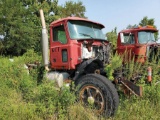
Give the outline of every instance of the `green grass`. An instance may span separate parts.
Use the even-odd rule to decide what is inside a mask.
[[[101,119],[103,120],[107,119],[102,116],[99,117],[95,115],[91,109],[85,108],[81,105],[79,103],[75,103],[75,94],[70,92],[69,88],[65,87],[60,91],[55,90],[54,83],[43,78],[43,68],[39,67],[30,71],[30,75],[28,75],[27,70],[23,67],[25,63],[33,62],[37,60],[41,61],[39,56],[32,51],[30,51],[21,57],[17,57],[13,58],[15,62],[10,62],[6,57],[0,57],[0,83],[1,81],[0,88],[1,86],[0,93],[0,120],[24,120],[28,119],[33,120],[66,120],[97,120]],[[144,79],[146,79],[145,72],[139,84],[143,85],[143,95],[141,98],[139,97],[132,96],[129,98],[120,93],[120,104],[117,113],[114,117],[108,119],[115,120],[158,120],[160,117],[160,82],[158,85],[157,83],[160,79],[160,75],[157,75],[160,70],[157,67],[157,65],[148,63],[153,67],[153,81],[151,85],[143,83]],[[116,59],[118,60],[120,59],[115,58],[114,64],[116,63]],[[131,71],[136,70],[133,66]],[[120,63],[117,63],[118,68]],[[146,63],[145,68],[148,64]]]

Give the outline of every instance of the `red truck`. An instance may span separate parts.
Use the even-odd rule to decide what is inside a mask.
[[[152,57],[157,57],[157,63],[160,57],[160,51],[159,53],[160,45],[160,44],[156,42],[155,37],[155,33],[159,31],[158,30],[152,26],[147,25],[147,26],[142,27],[140,26],[128,29],[123,30],[119,32],[117,42],[117,50],[118,54],[122,54],[121,55],[125,53],[128,58],[134,58],[135,61],[138,62],[144,63],[147,60],[151,61],[154,58]]]
[[[86,106],[92,106],[95,110],[97,114],[102,114],[106,116],[113,116],[117,110],[119,102],[119,98],[117,90],[115,84],[123,85],[129,90],[135,94],[140,96],[142,95],[142,91],[141,87],[135,85],[132,81],[126,80],[120,71],[114,75],[114,81],[109,80],[105,70],[105,66],[110,63],[110,59],[111,47],[110,43],[106,40],[102,30],[104,27],[102,24],[82,18],[74,17],[69,17],[54,21],[50,25],[50,33],[49,48],[48,45],[48,36],[44,18],[43,12],[44,11],[40,10],[41,19],[42,23],[42,43],[43,63],[45,67],[48,71],[47,75],[49,79],[56,80],[60,87],[62,87],[62,83],[66,81],[70,80],[74,82],[77,89],[77,95],[79,100]],[[128,34],[129,38],[135,34],[135,38],[137,37],[136,32],[127,32],[122,34],[122,31],[119,35],[118,45],[121,45],[118,50],[120,54],[120,52],[124,52],[125,48],[123,44],[122,38]],[[136,44],[138,41],[136,38],[135,44],[137,48],[141,49],[141,45]],[[128,47],[133,49],[132,44]],[[48,52],[50,54],[48,57]]]

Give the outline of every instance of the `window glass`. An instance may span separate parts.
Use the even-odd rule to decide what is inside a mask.
[[[121,36],[121,43],[124,44],[135,44],[135,39],[134,34],[129,33],[125,33],[124,33],[122,38]]]
[[[67,43],[66,34],[65,33],[64,26],[59,26],[54,28],[53,29],[53,41],[59,41],[64,44]]]
[[[149,31],[141,31],[139,32],[138,33],[138,40],[140,44],[152,42],[156,41],[155,40],[154,33]]]
[[[68,24],[69,28],[69,32],[71,39],[92,39],[90,38],[94,39],[92,38],[97,39],[103,39],[104,41],[105,37],[105,36],[102,31],[102,27],[100,25],[91,23],[90,22],[82,21],[69,21]]]

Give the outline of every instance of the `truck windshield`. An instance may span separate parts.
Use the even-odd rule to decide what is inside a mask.
[[[100,39],[105,40],[105,36],[102,31],[102,29],[101,31],[102,27],[96,24],[90,23],[91,22],[79,21],[70,21],[68,22],[69,32],[71,39]]]
[[[148,43],[153,42],[155,41],[154,32],[148,31],[141,31],[139,32],[138,33],[138,39],[140,44]]]

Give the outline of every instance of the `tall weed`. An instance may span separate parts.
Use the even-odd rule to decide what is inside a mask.
[[[41,82],[38,82],[40,77],[38,77],[40,73],[45,74],[44,69],[40,69],[43,67],[38,67],[38,69],[33,69],[29,72],[23,65],[29,62],[33,62],[35,58],[39,58],[39,56],[31,51],[30,52],[32,53],[26,53],[24,56],[16,58],[18,57],[13,58],[13,62],[12,62],[7,58],[1,57],[0,62],[0,66],[1,70],[0,75],[0,83],[1,81],[0,88],[1,86],[0,93],[0,107],[2,108],[0,111],[0,119],[4,120],[9,119],[16,119],[14,120],[20,119],[24,120],[29,119],[58,119],[65,118],[65,117],[68,113],[68,107],[74,103],[75,99],[75,95],[68,90],[70,89],[65,87],[61,88],[64,90],[57,91],[56,89],[53,81],[49,81],[47,80],[43,77],[41,77]],[[30,72],[30,74],[27,73]]]
[[[137,81],[137,84],[142,86],[143,88],[143,95],[140,99],[140,97],[131,96],[130,98],[126,97],[122,94],[120,94],[120,103],[117,114],[116,115],[114,118],[110,118],[113,120],[113,119],[118,120],[124,120],[122,119],[132,120],[136,119],[141,120],[147,119],[148,120],[158,120],[160,117],[159,112],[160,114],[160,108],[159,110],[160,104],[160,64],[159,60],[153,59],[152,62],[150,62],[148,61],[143,64],[134,62],[134,59],[127,61],[129,62],[122,62],[126,64],[121,65],[123,64],[120,65],[124,67],[123,68],[124,76],[129,80],[135,78],[133,77],[138,75],[140,77]],[[148,73],[147,72],[147,68],[150,66],[152,69],[152,82],[150,83],[147,82],[147,77]],[[116,64],[118,64],[123,63],[118,59],[115,60],[118,62],[114,62],[113,66],[114,67],[110,66],[106,69],[108,73],[111,69],[115,69]],[[116,57],[118,58],[116,54],[113,58]],[[113,74],[107,74],[111,76]]]

